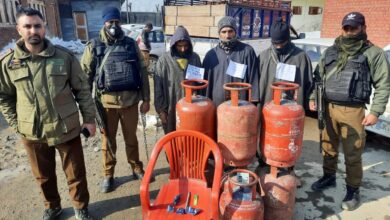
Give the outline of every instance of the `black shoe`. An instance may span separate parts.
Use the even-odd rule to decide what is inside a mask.
[[[57,218],[55,217],[57,217],[62,213],[62,209],[59,205],[59,207],[46,209],[44,210],[43,219],[44,220],[53,220]]]
[[[347,185],[347,192],[342,202],[342,207],[344,210],[351,211],[356,209],[360,204],[360,193],[359,188],[355,188]]]
[[[88,208],[84,208],[82,209],[74,209],[75,213],[75,218],[78,220],[93,220],[93,219],[92,215],[91,217],[88,211]]]
[[[140,171],[134,171],[133,173],[133,177],[134,179],[142,181],[142,180],[144,176],[144,171],[142,170]]]
[[[106,193],[110,192],[114,190],[114,178],[112,177],[109,177],[105,178],[101,184],[101,191],[102,193]]]
[[[317,181],[312,184],[311,189],[318,192],[331,187],[335,187],[336,185],[336,175],[334,174],[324,174],[324,176],[322,177]]]

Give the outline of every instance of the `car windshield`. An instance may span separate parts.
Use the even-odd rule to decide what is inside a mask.
[[[149,35],[149,41],[152,43],[163,43],[164,41],[164,35],[162,31],[160,30],[156,30],[152,31]]]
[[[318,62],[320,58],[322,53],[329,47],[325,46],[309,44],[294,44],[298,47],[305,51],[306,53],[309,57],[312,62]]]
[[[149,33],[149,37],[148,37],[150,42],[153,43],[164,43],[164,34],[162,30],[154,30]],[[141,36],[142,30],[135,30],[137,31],[132,31],[129,35],[131,38],[136,39]]]

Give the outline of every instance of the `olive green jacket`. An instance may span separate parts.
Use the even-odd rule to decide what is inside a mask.
[[[14,51],[10,52],[0,59],[0,108],[9,125],[28,140],[34,140],[46,142],[50,146],[63,143],[77,137],[80,133],[79,108],[80,108],[84,123],[94,123],[95,111],[87,79],[81,68],[79,63],[75,57],[65,49],[57,46],[53,46],[48,40],[45,40],[45,49],[37,55],[33,55],[25,49],[23,40],[19,40],[16,44]]]
[[[386,108],[386,105],[388,101],[390,92],[390,69],[388,61],[384,52],[381,48],[373,45],[362,53],[367,57],[368,64],[370,69],[371,77],[374,89],[375,89],[370,110],[370,114],[377,116],[382,115]],[[325,76],[326,78],[329,77],[326,73],[325,68],[325,60],[326,50],[322,56],[320,60],[314,73],[315,81],[320,81]],[[315,92],[314,90],[310,97],[311,101],[315,99]]]
[[[143,57],[137,44],[135,42],[135,45],[139,59],[140,73],[142,81],[142,88],[138,91],[130,91],[110,92],[104,93],[101,97],[101,102],[105,108],[122,108],[131,106],[138,103],[141,100],[148,102],[150,101],[150,93],[148,76],[146,66],[145,66]],[[88,42],[85,48],[83,55],[81,59],[81,66],[85,73],[88,75],[90,83],[93,83],[95,75],[96,75],[99,68],[96,63],[97,61],[93,51],[93,48],[91,42]],[[104,30],[102,27],[99,37],[102,42],[106,44],[113,44],[108,39]],[[123,40],[124,36],[123,38],[118,40]]]

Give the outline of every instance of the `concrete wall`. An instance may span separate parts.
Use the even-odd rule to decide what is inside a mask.
[[[368,39],[375,44],[381,47],[383,47],[390,43],[390,0],[377,0],[373,1],[359,0],[345,0],[341,1],[337,0],[326,0],[325,4],[324,13],[323,23],[322,28],[321,37],[337,37],[341,32],[341,22],[344,16],[350,12],[357,11],[361,12],[365,15],[367,28]]]
[[[301,6],[302,8],[302,14],[300,15],[293,15],[291,18],[291,25],[299,32],[303,32],[320,31],[321,29],[322,20],[323,16],[323,13],[318,15],[309,15],[309,7],[311,6],[324,8],[324,1],[326,0],[294,0],[292,1],[291,2],[291,7],[296,6]]]

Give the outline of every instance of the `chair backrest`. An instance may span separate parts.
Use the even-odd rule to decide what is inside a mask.
[[[222,155],[216,142],[206,135],[196,131],[184,130],[172,132],[166,135],[157,142],[152,152],[150,160],[146,170],[145,175],[141,183],[140,190],[141,204],[143,212],[143,218],[147,219],[148,213],[152,207],[150,203],[149,184],[158,157],[163,149],[166,151],[170,166],[170,179],[183,178],[191,178],[198,179],[205,182],[207,184],[204,172],[206,167],[208,157],[212,153],[214,157],[214,175],[211,190],[211,198],[210,219],[219,219],[219,196],[221,179],[223,167]]]
[[[157,144],[163,147],[167,155],[170,166],[170,179],[183,178],[192,178],[201,180],[206,181],[205,174],[204,173],[210,153],[212,153],[214,156],[220,153],[218,146],[212,139],[205,135],[199,132],[186,130],[172,132],[168,134],[160,140]]]

